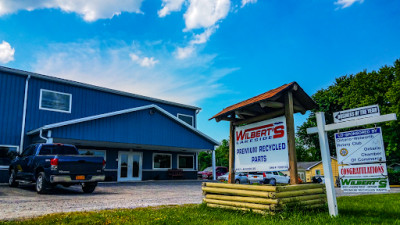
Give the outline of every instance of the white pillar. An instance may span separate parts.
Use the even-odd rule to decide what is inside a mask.
[[[325,119],[324,112],[317,112],[316,115],[317,124],[320,146],[324,172],[326,190],[327,198],[328,202],[329,212],[331,216],[338,216],[338,210],[335,190],[333,176],[329,146],[327,134],[325,130]]]
[[[216,174],[216,161],[215,152],[215,148],[212,152],[212,166],[213,180],[216,180],[217,179]]]
[[[199,171],[199,164],[198,157],[199,153],[197,152],[195,153],[196,161],[196,171]]]

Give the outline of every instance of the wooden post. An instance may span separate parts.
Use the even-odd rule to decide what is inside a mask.
[[[234,170],[235,152],[235,127],[233,123],[234,122],[230,122],[230,131],[229,150],[229,170],[228,183],[235,183],[235,174]]]
[[[298,183],[297,162],[296,156],[295,141],[295,136],[294,119],[293,115],[294,113],[293,102],[293,98],[292,91],[288,91],[287,95],[285,97],[285,112],[287,131],[288,146],[289,162],[289,164],[290,184],[296,184]]]

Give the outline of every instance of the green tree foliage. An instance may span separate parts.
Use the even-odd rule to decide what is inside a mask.
[[[216,149],[216,166],[223,166],[228,167],[229,165],[229,144],[228,140],[224,139],[223,139],[221,143]],[[210,166],[212,166],[212,153],[213,152],[210,151],[206,152],[201,152],[199,155],[199,163],[200,169],[201,171]]]
[[[219,166],[223,166],[228,167],[229,165],[229,144],[228,140],[224,139],[223,139],[220,146],[217,147],[216,152],[216,165]]]
[[[208,151],[204,152],[200,152],[198,156],[199,166],[200,171],[202,171],[206,168],[212,165],[212,158],[211,151]]]
[[[305,132],[307,128],[316,126],[316,121],[314,112],[319,111],[325,112],[326,124],[333,123],[333,112],[375,104],[379,105],[382,115],[392,113],[399,115],[400,111],[400,60],[396,60],[393,66],[385,66],[376,71],[368,72],[364,71],[353,75],[348,75],[340,77],[335,80],[334,84],[325,89],[320,90],[312,96],[313,100],[319,105],[318,109],[312,112],[306,121],[302,125],[297,128],[298,145],[302,145],[309,154],[316,154],[315,149],[319,149],[319,143],[317,134],[309,135]],[[378,124],[382,127],[383,135],[387,157],[387,161],[399,161],[400,157],[400,136],[400,120]],[[328,133],[329,142],[331,155],[335,156],[336,152],[333,131]],[[318,154],[314,156],[314,160],[320,160],[320,154],[318,150]],[[360,129],[374,126],[372,125],[350,129]],[[304,149],[299,150],[304,152]]]

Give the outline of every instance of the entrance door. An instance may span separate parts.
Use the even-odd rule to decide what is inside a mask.
[[[137,181],[142,179],[142,153],[136,152],[126,152],[120,151],[118,155],[118,181]]]

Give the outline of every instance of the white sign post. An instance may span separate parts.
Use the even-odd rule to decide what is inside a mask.
[[[286,128],[286,120],[284,116],[243,126],[235,127],[235,172],[273,171],[284,170],[288,170],[289,166],[287,133]]]
[[[327,134],[327,131],[324,129],[325,125],[325,119],[324,112],[317,112],[316,115],[317,125],[320,145],[325,179],[325,184],[326,188],[329,211],[331,216],[337,216],[338,214],[337,202],[336,198],[336,194],[334,186],[333,174],[332,170],[331,159]]]
[[[380,116],[378,115],[373,117],[357,119],[346,122],[330,124],[326,125],[325,121],[324,112],[317,112],[316,115],[317,123],[317,127],[307,128],[307,133],[309,134],[318,133],[320,143],[322,160],[323,164],[325,178],[325,182],[328,202],[329,212],[331,216],[337,216],[338,214],[337,204],[335,191],[334,187],[332,170],[330,158],[329,143],[328,145],[327,131],[337,130],[340,129],[353,127],[382,122],[392,121],[397,119],[396,114],[389,114]]]

